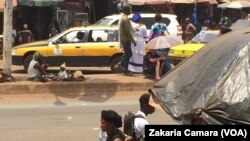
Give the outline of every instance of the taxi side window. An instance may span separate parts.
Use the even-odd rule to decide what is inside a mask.
[[[59,43],[80,43],[84,42],[83,38],[84,40],[85,31],[80,31],[76,30],[78,31],[73,31],[68,33],[64,35],[60,38],[58,40]]]
[[[108,40],[108,32],[105,30],[94,30],[88,35],[90,35],[89,38],[89,42],[107,42]]]
[[[110,30],[108,33],[108,42],[118,42],[118,30]]]

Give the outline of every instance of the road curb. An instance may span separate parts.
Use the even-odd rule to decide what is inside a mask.
[[[23,81],[19,82],[13,82],[0,84],[1,85],[0,92],[2,94],[31,94],[48,93],[52,93],[58,95],[91,95],[103,93],[113,93],[117,92],[134,91],[147,91],[149,87],[153,86],[153,82],[100,82],[49,82],[45,83],[35,82],[30,82]]]

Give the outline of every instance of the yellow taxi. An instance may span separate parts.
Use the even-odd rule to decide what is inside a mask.
[[[116,72],[115,66],[120,60],[123,53],[120,50],[120,45],[118,39],[118,26],[99,26],[94,25],[90,26],[82,27],[77,27],[71,28],[47,40],[28,43],[16,46],[12,49],[12,65],[22,65],[26,71],[34,53],[39,52],[45,56],[45,62],[51,66],[59,66],[65,62],[67,66],[83,67],[90,66],[110,66],[112,71]],[[79,33],[83,34],[81,38],[76,35]]]
[[[219,30],[203,30],[197,34],[190,42],[170,48],[168,55],[170,62],[176,65],[183,60],[188,57],[192,55],[200,49],[209,42],[215,39],[219,36],[220,33]]]

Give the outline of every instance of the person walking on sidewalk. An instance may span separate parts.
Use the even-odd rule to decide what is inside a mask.
[[[134,125],[134,127],[136,135],[137,140],[141,141],[145,141],[145,125],[148,125],[149,123],[146,118],[147,115],[154,113],[155,109],[156,108],[149,103],[151,95],[147,93],[146,93],[142,95],[141,96],[139,99],[140,106],[140,110],[136,113],[136,116],[140,117],[139,116],[144,117],[142,118],[135,118]]]
[[[29,29],[27,24],[24,24],[23,27],[23,29],[17,36],[19,44],[27,43],[32,41],[33,35],[31,31]]]
[[[123,3],[123,8],[122,6],[123,11],[123,15],[122,15],[120,20],[119,21],[119,29],[120,35],[119,33],[120,42],[124,51],[124,53],[121,61],[122,71],[124,75],[130,74],[129,73],[128,69],[129,61],[132,55],[131,44],[132,42],[135,47],[136,45],[136,43],[132,35],[133,29],[131,25],[131,21],[129,20],[128,15],[130,15],[131,8],[129,4],[127,3]]]
[[[150,33],[149,37],[149,41],[153,39],[154,38],[158,37],[159,36],[165,36],[169,35],[168,28],[166,24],[166,22],[165,24],[162,20],[162,15],[160,13],[156,13],[155,16],[155,22],[156,23],[152,24]]]
[[[167,25],[162,20],[162,15],[160,13],[156,13],[158,14],[155,14],[155,22],[151,27],[150,35],[149,40],[151,40],[160,36],[169,36],[169,33]],[[159,56],[161,56],[161,65],[162,66],[158,67],[159,69],[160,67],[159,74],[158,76],[158,71],[157,66],[156,69],[157,71],[155,71],[156,73],[155,77],[157,81],[158,80],[162,77],[161,76],[168,72],[170,69],[171,71],[171,66],[169,61],[168,58],[168,53],[170,49],[168,48],[164,49],[157,49],[157,51],[156,51]],[[157,63],[159,63],[158,60]],[[153,62],[155,62],[154,60]],[[152,63],[152,60],[151,61]]]
[[[186,18],[185,21],[185,30],[184,35],[185,35],[184,39],[184,43],[186,43],[190,41],[195,36],[196,28],[191,22],[190,18]]]
[[[145,42],[147,39],[147,30],[146,25],[140,22],[141,18],[141,17],[140,13],[136,13],[133,15],[132,22],[132,26],[134,30],[133,36],[136,41],[137,45],[135,46],[132,45],[131,49],[132,51],[132,57],[130,59],[128,69],[129,71],[137,73],[142,73],[143,71],[143,62],[145,46]]]
[[[125,140],[125,136],[121,130],[118,128],[122,127],[122,117],[116,112],[112,110],[102,110],[101,113],[101,126],[102,132],[106,132],[107,135],[106,140],[107,141],[123,141]]]

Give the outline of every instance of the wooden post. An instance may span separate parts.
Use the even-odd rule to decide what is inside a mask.
[[[12,12],[13,14],[12,0],[5,0],[4,5],[5,6],[4,11],[4,25],[3,44],[3,73],[9,76],[11,76],[11,72],[12,58],[11,54],[12,44]]]

